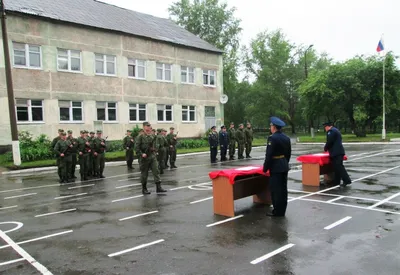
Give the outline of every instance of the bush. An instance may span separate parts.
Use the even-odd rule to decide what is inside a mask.
[[[107,141],[107,152],[114,152],[123,150],[123,141],[121,140],[114,140],[112,141]]]
[[[208,141],[203,139],[183,139],[179,141],[176,147],[179,149],[179,148],[186,149],[200,148],[209,146]]]
[[[27,131],[20,131],[19,134],[21,161],[25,162],[29,161],[50,159],[53,158],[53,154],[50,149],[51,142],[46,135],[41,135],[34,139],[33,140],[32,134]],[[11,162],[13,161],[12,152],[8,152],[6,155],[6,161]]]

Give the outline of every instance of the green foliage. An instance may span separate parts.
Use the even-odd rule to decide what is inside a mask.
[[[136,123],[136,125],[132,130],[132,134],[130,135],[134,138],[136,138],[138,135],[141,128],[140,129]]]
[[[50,146],[51,142],[46,135],[41,135],[34,139],[31,133],[27,131],[20,131],[19,134],[21,161],[25,162],[27,161],[42,160],[51,158],[53,154],[50,150]],[[12,153],[8,152],[6,155],[6,160],[10,162],[13,161]]]
[[[208,141],[207,141],[203,139],[183,139],[179,141],[177,145],[177,149],[182,149],[180,148],[187,149],[200,148],[209,146]]]

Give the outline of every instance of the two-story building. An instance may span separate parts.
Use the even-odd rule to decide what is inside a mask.
[[[50,137],[56,136],[58,128],[73,130],[77,136],[81,129],[93,130],[102,129],[109,140],[121,139],[127,129],[131,129],[137,125],[142,128],[142,121],[149,121],[154,128],[174,126],[180,137],[197,137],[213,124],[219,125],[223,124],[223,110],[220,99],[223,89],[223,63],[221,51],[168,19],[159,18],[92,0],[5,0],[7,23],[18,130],[27,130],[36,135],[44,133]],[[11,144],[11,138],[2,43],[0,39],[0,130],[2,134],[0,138],[0,145]]]

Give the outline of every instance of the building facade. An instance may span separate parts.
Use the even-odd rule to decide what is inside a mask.
[[[58,128],[73,130],[77,136],[81,129],[94,130],[101,129],[109,140],[121,139],[128,128],[142,127],[142,121],[148,121],[156,128],[167,128],[174,126],[180,137],[199,137],[213,124],[219,125],[223,124],[223,108],[219,101],[223,90],[223,62],[221,52],[187,46],[110,30],[53,20],[33,15],[10,12],[7,17],[7,25],[13,81],[18,130],[27,130],[35,135],[44,134],[50,137],[56,136]],[[0,138],[0,145],[11,144],[11,138],[2,41],[1,46],[0,65],[0,130],[2,134]],[[117,8],[100,3],[105,8]],[[93,0],[82,0],[86,2]]]

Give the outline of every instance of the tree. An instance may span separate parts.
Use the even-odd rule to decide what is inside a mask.
[[[223,81],[224,93],[228,95],[229,99],[225,109],[225,115],[227,120],[231,120],[235,115],[236,110],[231,106],[236,104],[236,100],[235,95],[237,91],[238,80],[237,79],[239,36],[242,30],[240,26],[241,21],[234,16],[235,8],[228,8],[227,2],[222,3],[218,0],[181,0],[172,4],[168,9],[171,17],[177,24],[223,51],[223,77]]]

